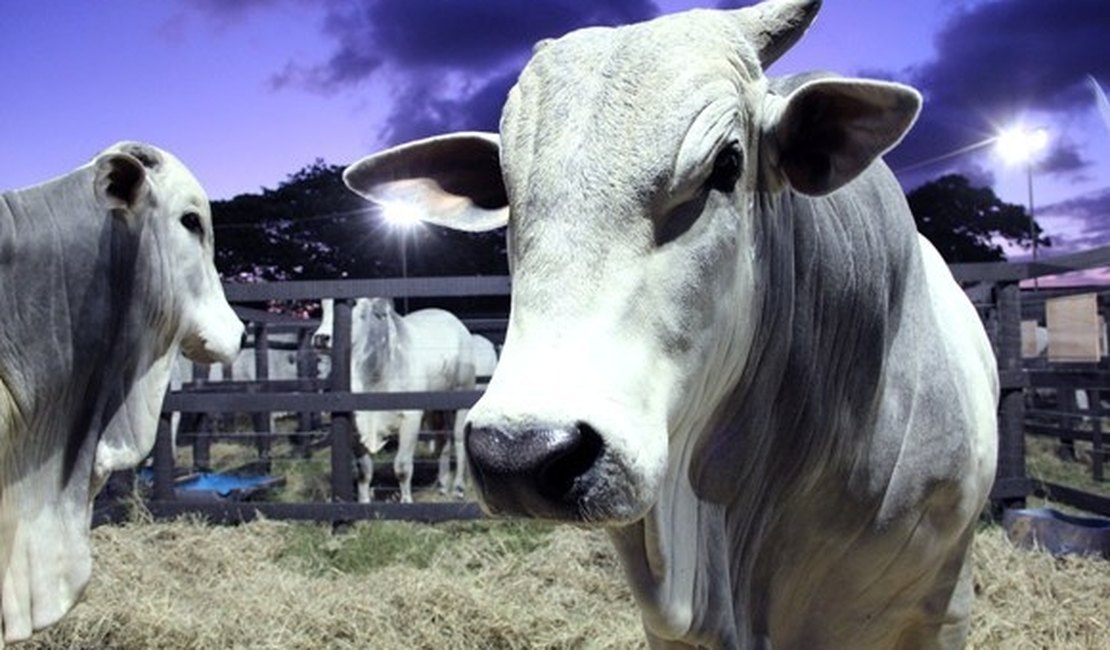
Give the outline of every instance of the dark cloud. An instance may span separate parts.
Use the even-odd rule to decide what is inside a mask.
[[[464,130],[497,131],[502,107],[509,90],[516,81],[517,72],[513,71],[490,80],[472,92],[467,92],[455,97],[441,97],[436,89],[412,82],[404,85],[400,93],[395,97],[393,113],[382,135],[387,142],[396,143],[422,138],[441,133]]]
[[[275,6],[289,2],[292,0],[181,0],[184,5],[203,14],[217,23],[226,25],[239,21],[255,10]],[[296,0],[304,4],[309,0]]]
[[[536,41],[590,25],[614,25],[646,20],[659,12],[650,0],[607,0],[586,3],[575,0],[548,0],[524,2],[517,0],[423,0],[414,3],[391,0],[363,0],[356,2],[325,2],[324,31],[335,40],[335,49],[327,61],[313,64],[293,62],[271,79],[273,87],[301,86],[325,93],[349,89],[380,74],[393,87],[392,110],[381,136],[390,143],[458,129],[496,130],[501,105]]]
[[[1105,0],[994,0],[958,10],[936,37],[937,56],[932,62],[897,75],[920,89],[926,98],[923,112],[915,128],[888,158],[894,168],[911,166],[990,138],[1000,126],[1034,111],[1058,113],[1087,108],[1091,102],[1087,79],[1089,73],[1102,79],[1110,75],[1110,13]],[[1054,173],[1079,173],[1088,165],[1074,145],[1057,145],[1045,163]]]
[[[1083,159],[1078,149],[1074,143],[1066,142],[1060,142],[1053,147],[1043,161],[1037,164],[1038,169],[1052,174],[1064,174],[1068,175],[1077,174],[1091,165],[1090,161]]]
[[[583,3],[576,0],[550,0],[527,2],[516,0],[422,0],[418,2],[399,2],[388,0],[366,0],[331,9],[327,23],[329,32],[340,37],[346,48],[372,48],[374,53],[402,66],[444,66],[481,72],[497,65],[506,57],[526,53],[537,40],[558,35],[585,25],[613,25],[642,20],[657,13],[654,4],[646,0],[630,2],[619,0]]]
[[[1049,205],[1037,209],[1037,218],[1065,218],[1073,224],[1065,232],[1053,232],[1054,247],[1062,251],[1085,250],[1103,246],[1110,240],[1110,219],[1105,218],[1110,212],[1110,187],[1081,195],[1075,198]]]
[[[1073,108],[1080,102],[1088,101],[1089,92],[1082,88],[1087,75],[1103,76],[1110,72],[1110,17],[1105,0],[996,0],[957,12],[935,39],[939,56],[936,61],[920,70],[915,79],[929,92],[931,99],[951,105],[971,103],[978,107],[1013,112],[1032,107],[1051,110]]]

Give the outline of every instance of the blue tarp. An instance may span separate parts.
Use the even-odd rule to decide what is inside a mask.
[[[274,482],[275,477],[264,475],[233,475],[217,473],[200,473],[176,484],[175,488],[179,490],[202,492],[213,492],[222,497],[226,497],[236,490],[248,490],[253,488],[268,487]]]

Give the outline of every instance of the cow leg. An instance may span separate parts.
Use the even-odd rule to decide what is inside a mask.
[[[449,491],[451,470],[450,467],[450,442],[445,431],[437,431],[434,440],[435,445],[434,452],[438,460],[437,485],[438,492],[442,495],[447,495]]]
[[[395,474],[401,490],[401,503],[413,503],[411,486],[413,470],[413,461],[418,438],[422,413],[418,411],[404,411],[401,415],[401,421],[398,434],[398,448],[394,463]]]
[[[453,490],[453,496],[460,500],[465,498],[466,472],[466,460],[464,434],[468,410],[464,409],[456,412],[453,430],[453,442],[455,454],[455,470]]]
[[[356,441],[354,445],[355,459],[357,474],[357,497],[359,503],[370,503],[373,499],[373,493],[371,488],[371,484],[373,476],[373,460],[370,451],[360,441]]]
[[[939,571],[939,577],[931,592],[923,602],[925,616],[903,632],[898,640],[896,648],[926,648],[942,650],[954,650],[965,648],[970,625],[971,608],[974,597],[974,587],[971,552],[974,534],[975,522],[971,523]]]

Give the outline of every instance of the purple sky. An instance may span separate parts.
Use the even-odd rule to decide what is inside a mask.
[[[620,24],[696,6],[712,7],[715,0],[529,0],[119,0],[75,3],[65,0],[10,2],[4,11],[4,35],[0,42],[0,147],[0,188],[10,189],[43,181],[80,165],[115,140],[139,139],[167,148],[184,160],[216,199],[273,186],[318,157],[332,164],[347,164],[383,146],[409,139],[457,129],[495,130],[501,101],[536,40],[590,24]],[[1006,165],[989,146],[922,164],[981,141],[1015,120],[1048,129],[1052,142],[1035,169],[1036,215],[1056,243],[1047,256],[1110,243],[1110,125],[1101,119],[1087,75],[1110,89],[1110,13],[1106,0],[828,0],[807,36],[770,71],[778,74],[818,69],[904,81],[922,90],[926,109],[909,138],[886,158],[908,188],[950,171],[963,172],[1011,202],[1027,204],[1025,169]]]

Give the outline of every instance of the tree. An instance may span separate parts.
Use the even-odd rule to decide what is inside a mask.
[[[405,265],[402,269],[401,234],[386,227],[372,204],[347,189],[342,181],[342,166],[327,165],[320,159],[291,175],[275,189],[263,189],[260,194],[244,194],[227,201],[215,201],[212,205],[217,238],[217,267],[224,277],[248,280],[324,279],[446,275],[508,274],[503,232],[469,234],[431,226],[418,226],[405,237]]]
[[[941,177],[908,192],[907,199],[919,231],[929,239],[948,263],[1003,261],[1006,257],[1001,242],[1008,241],[1024,248],[1031,248],[1029,214],[1023,206],[1002,202],[989,187],[976,188],[962,175],[953,174]],[[1038,246],[1051,246],[1051,240],[1044,236],[1039,224],[1034,223]]]

